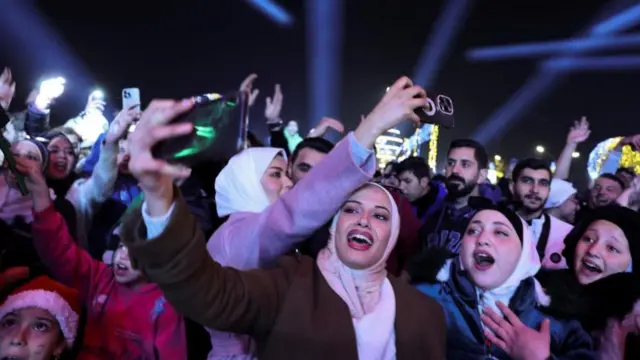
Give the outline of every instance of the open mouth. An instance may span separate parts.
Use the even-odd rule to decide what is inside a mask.
[[[116,263],[115,266],[115,271],[116,275],[124,275],[129,271],[129,267],[121,263]]]
[[[354,230],[349,232],[347,238],[348,246],[355,250],[363,251],[367,250],[372,247],[374,242],[371,234],[364,231]]]
[[[591,261],[587,259],[583,259],[581,263],[582,265],[582,269],[584,269],[587,273],[594,274],[601,274],[603,271],[598,265]]]
[[[67,167],[67,163],[65,162],[55,162],[53,165],[54,169],[58,171],[62,172],[66,171]]]
[[[475,251],[473,255],[475,268],[482,271],[487,270],[493,266],[495,262],[495,260],[492,255],[487,252],[483,251]]]

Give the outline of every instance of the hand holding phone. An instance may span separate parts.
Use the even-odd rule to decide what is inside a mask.
[[[122,90],[122,109],[128,109],[135,105],[137,106],[136,110],[140,112],[140,107],[141,101],[140,92],[139,88],[126,88]]]
[[[420,118],[420,122],[424,124],[426,123],[441,126],[445,128],[453,128],[455,123],[454,120],[454,107],[452,99],[444,94],[432,93],[428,93],[427,104],[423,107],[418,108],[414,111]]]

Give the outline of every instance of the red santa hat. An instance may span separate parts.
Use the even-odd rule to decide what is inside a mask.
[[[46,310],[55,317],[65,338],[68,347],[72,347],[77,334],[80,310],[77,291],[61,284],[45,276],[40,276],[13,291],[7,298],[5,302],[0,306],[0,320],[8,313],[25,308],[34,307]]]

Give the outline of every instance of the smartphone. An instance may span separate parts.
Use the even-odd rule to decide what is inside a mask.
[[[424,124],[431,124],[441,126],[445,128],[453,128],[455,124],[454,113],[454,105],[452,99],[447,95],[436,93],[429,93],[426,106],[415,109],[414,111],[420,118],[420,122]]]
[[[215,93],[193,97],[195,104],[190,111],[178,117],[171,122],[172,124],[188,122],[194,125],[193,131],[189,134],[163,141],[154,146],[152,153],[155,158],[191,167],[201,163],[230,157],[237,152],[238,143],[246,143],[246,115],[247,103],[245,93],[235,93],[225,96]]]
[[[140,107],[141,101],[140,96],[140,92],[139,88],[126,88],[122,90],[122,109],[127,109],[134,105],[137,105],[136,110],[140,111]]]

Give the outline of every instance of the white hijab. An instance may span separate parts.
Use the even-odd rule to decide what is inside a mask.
[[[255,147],[246,149],[232,157],[216,178],[215,183],[215,189],[216,193],[215,197],[217,213],[220,218],[236,212],[262,212],[270,203],[268,198],[261,184],[261,179],[271,162],[277,155],[282,155],[286,162],[286,154],[284,150],[278,148],[264,147]]]

